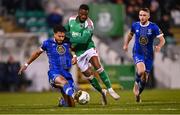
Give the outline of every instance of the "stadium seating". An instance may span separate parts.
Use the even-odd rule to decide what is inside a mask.
[[[33,32],[47,32],[48,27],[47,29],[46,17],[45,13],[41,11],[26,11],[28,12],[18,10],[15,15],[18,25],[20,25],[22,27],[26,28],[28,31]]]

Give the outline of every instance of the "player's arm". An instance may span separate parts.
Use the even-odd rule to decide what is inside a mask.
[[[73,65],[77,63],[77,57],[75,53],[75,52],[70,49],[72,57],[72,63]]]
[[[161,36],[157,38],[159,38],[159,43],[156,47],[155,45],[155,51],[158,52],[159,52],[164,45],[165,44],[165,40],[162,34]]]
[[[158,52],[159,52],[165,43],[165,40],[162,32],[160,28],[156,25],[154,26],[155,28],[154,29],[156,37],[159,38],[159,43],[156,47],[155,45],[155,51]]]
[[[132,38],[134,34],[132,31],[128,34],[127,39],[126,38],[123,46],[123,50],[127,51],[128,49],[128,45]]]
[[[39,48],[39,49],[33,52],[26,63],[21,67],[18,73],[20,75],[23,71],[27,69],[28,65],[32,63],[34,60],[38,58],[43,51],[43,50]]]

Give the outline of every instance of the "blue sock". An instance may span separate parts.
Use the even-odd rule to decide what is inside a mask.
[[[65,102],[64,98],[61,98],[59,101],[59,106],[64,107],[68,107],[68,105],[66,101]]]
[[[65,93],[67,95],[72,97],[72,96],[74,92],[74,90],[68,83],[63,86],[63,90]]]

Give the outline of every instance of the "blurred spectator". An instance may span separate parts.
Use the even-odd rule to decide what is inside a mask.
[[[25,2],[26,10],[30,11],[35,10],[43,10],[41,3],[42,3],[42,0],[26,0]]]
[[[158,24],[162,31],[164,35],[164,37],[171,36],[169,37],[173,37],[173,35],[171,31],[171,27],[170,24],[171,26],[170,21],[170,15],[166,13],[167,14],[164,14],[162,15],[160,20]]]
[[[2,5],[6,8],[8,13],[11,14],[15,14],[16,10],[19,8],[21,8],[21,4],[22,0],[2,0]]]
[[[177,8],[173,8],[171,12],[171,16],[173,19],[174,25],[179,26],[180,26],[180,5],[178,9],[178,6]]]
[[[5,77],[4,80],[4,84],[6,88],[6,91],[10,91],[12,92],[21,90],[25,89],[25,87],[31,84],[31,81],[27,80],[25,76],[23,75],[24,76],[20,76],[19,77],[18,72],[20,68],[20,63],[16,61],[15,61],[13,56],[9,56],[6,66],[7,70],[6,68],[6,74],[3,76]]]
[[[4,63],[0,61],[0,91],[4,91],[5,90],[4,87],[4,79],[6,71],[6,67],[5,63]]]
[[[6,76],[6,80],[7,84],[6,83],[8,90],[12,91],[16,91],[18,89],[19,79],[18,75],[18,71],[20,67],[20,63],[15,61],[13,57],[14,56],[10,56],[7,62],[7,72],[5,78]]]
[[[136,11],[140,9],[138,7],[135,0],[130,0],[132,1],[125,1],[127,2],[126,5],[127,3],[126,11],[126,15],[127,13],[126,19],[127,21],[126,20],[127,25],[131,25],[132,23],[133,22],[138,20],[138,11]]]
[[[170,52],[168,51],[171,51],[167,49],[172,49],[172,46],[176,43],[174,37],[173,38],[173,33],[171,31],[170,16],[167,12],[165,15],[164,13],[161,17],[161,19],[158,24],[162,31],[166,40],[166,42],[162,50],[163,56],[162,58],[163,60],[167,57],[171,55],[173,60],[174,57],[172,56],[174,55],[172,51]]]
[[[154,0],[152,0],[150,4],[150,10],[151,14],[150,12],[151,17],[150,15],[150,21],[157,23],[158,21],[159,19],[160,21],[160,14],[159,5],[158,1]]]
[[[56,25],[58,24],[62,24],[63,20],[63,12],[59,7],[55,7],[52,12],[49,13],[47,17],[47,22],[49,27],[52,28]]]
[[[118,4],[123,4],[123,1],[125,0],[110,0],[112,4],[113,3]]]

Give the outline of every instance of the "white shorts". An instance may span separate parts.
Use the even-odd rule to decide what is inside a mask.
[[[84,53],[77,57],[77,64],[81,71],[82,72],[86,71],[90,65],[89,60],[92,58],[90,57],[97,56],[98,56],[97,51],[96,52],[95,48],[92,48],[88,50],[84,52]]]

